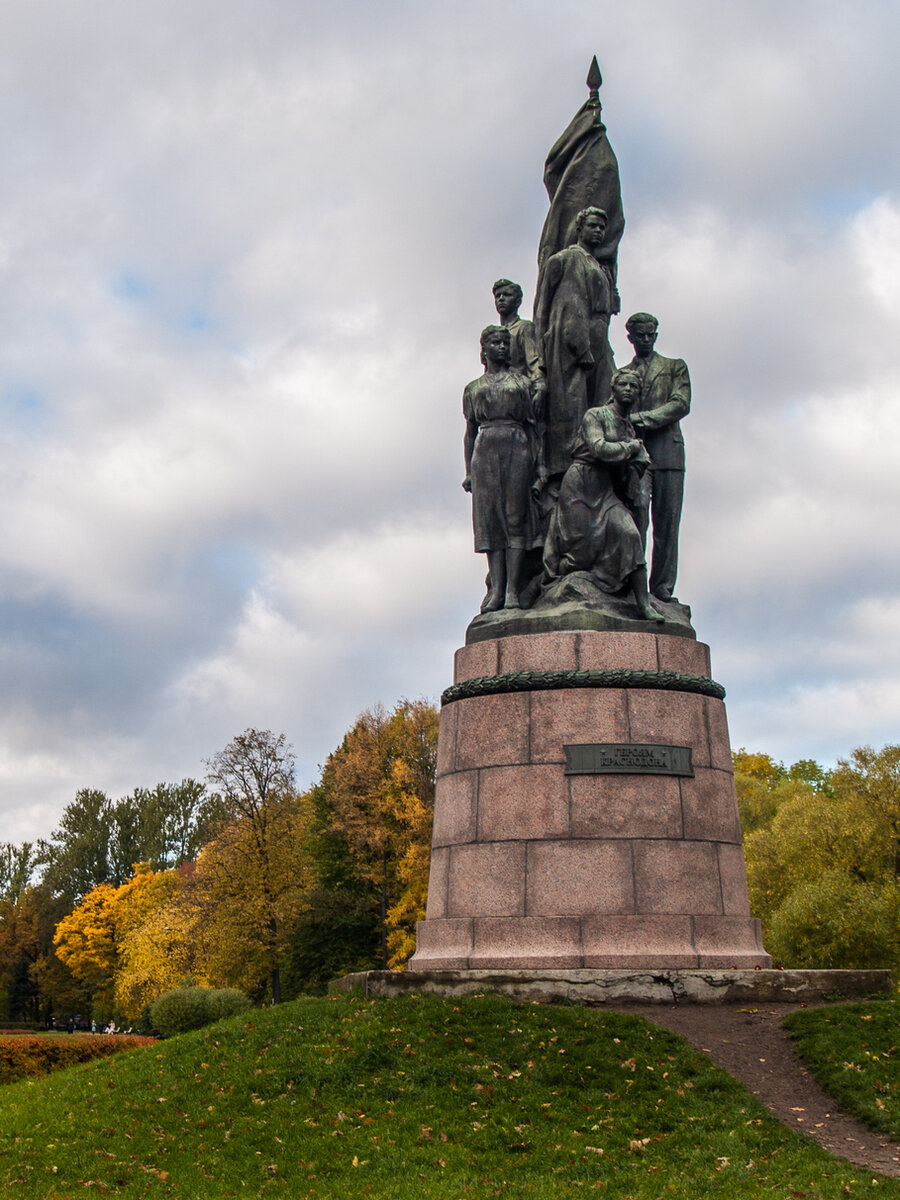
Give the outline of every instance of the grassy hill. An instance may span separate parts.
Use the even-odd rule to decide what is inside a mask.
[[[673,1035],[633,1017],[597,1010],[516,1004],[494,995],[451,1001],[423,997],[374,1002],[343,996],[299,1001],[232,1019],[196,1033],[42,1079],[0,1087],[0,1193],[18,1200],[99,1196],[184,1198],[265,1197],[396,1200],[459,1200],[497,1196],[530,1198],[591,1195],[637,1200],[760,1197],[900,1196],[900,1181],[878,1179],[831,1157],[776,1122],[746,1090]]]

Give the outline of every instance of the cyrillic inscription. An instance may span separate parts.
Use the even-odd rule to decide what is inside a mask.
[[[642,744],[576,744],[564,746],[566,757],[565,774],[595,774],[616,773],[639,774],[660,774],[689,777],[694,777],[691,747]]]

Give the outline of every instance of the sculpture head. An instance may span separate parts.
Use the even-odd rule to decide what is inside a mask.
[[[627,367],[623,367],[614,372],[611,384],[613,397],[619,405],[630,409],[639,397],[640,393],[641,380],[638,372]]]
[[[483,329],[480,337],[481,351],[481,361],[486,368],[490,365],[501,367],[508,366],[510,361],[510,344],[511,340],[509,330],[503,326],[489,325]]]
[[[628,338],[635,350],[638,357],[647,357],[653,350],[658,334],[658,319],[648,312],[638,312],[629,317],[625,323]]]
[[[577,241],[582,244],[593,249],[601,244],[605,234],[608,218],[606,213],[603,209],[595,207],[589,207],[582,210],[576,215],[574,228]]]
[[[501,319],[507,317],[514,317],[517,313],[523,299],[523,291],[519,284],[507,279],[501,278],[494,283],[492,289],[496,309]]]

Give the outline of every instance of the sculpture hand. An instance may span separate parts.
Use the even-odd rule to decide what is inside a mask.
[[[471,476],[467,475],[462,482],[462,489],[468,493],[471,493],[472,487]]]

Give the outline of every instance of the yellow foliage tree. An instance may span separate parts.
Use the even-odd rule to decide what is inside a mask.
[[[114,1012],[116,976],[122,945],[132,925],[137,922],[149,901],[144,894],[154,875],[147,864],[135,865],[133,877],[119,888],[107,883],[101,883],[88,892],[71,913],[58,923],[54,937],[57,956],[90,991],[95,1009],[106,1018]]]
[[[415,922],[425,916],[433,818],[438,715],[431,704],[402,700],[390,714],[381,708],[365,711],[324,766],[322,784],[330,812],[330,827],[344,838],[359,875],[377,888],[379,892],[383,966],[402,967],[415,947]]]
[[[315,879],[305,846],[312,815],[308,797],[291,792],[267,798],[263,823],[243,814],[227,824],[199,855],[191,890],[194,938],[202,938],[204,973],[215,986],[235,986],[258,996],[268,983],[273,1001],[280,1001],[280,969],[305,897]]]
[[[155,873],[137,895],[127,899],[118,930],[119,945],[115,969],[114,996],[118,1012],[128,1020],[136,1020],[144,1008],[163,992],[177,986],[187,977],[194,977],[198,983],[206,983],[204,949],[200,921],[190,895],[190,872],[182,868]]]

